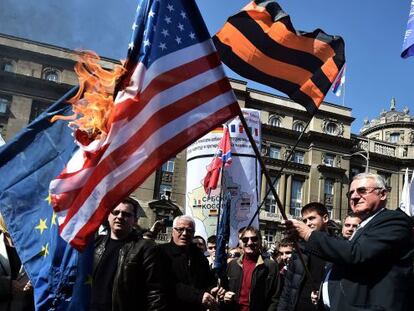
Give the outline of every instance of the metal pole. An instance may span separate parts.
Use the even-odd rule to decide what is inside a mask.
[[[369,163],[370,157],[369,159],[370,145],[370,139],[368,136],[368,141],[367,148],[366,153],[367,151],[366,164],[366,173],[369,173]]]
[[[240,110],[239,117],[241,122],[244,128],[250,143],[259,161],[262,171],[265,176],[267,182],[270,187],[270,191],[271,191],[277,203],[280,212],[284,220],[287,221],[288,219],[279,197],[275,189],[270,176],[266,168],[265,164],[252,135],[248,127],[245,119],[242,112]],[[298,241],[295,241],[295,245],[297,253],[302,264],[304,268],[306,274],[309,279],[312,283],[312,275],[311,275],[299,246]],[[249,225],[252,223],[254,218],[258,217],[259,208],[257,209],[255,214],[252,218]]]

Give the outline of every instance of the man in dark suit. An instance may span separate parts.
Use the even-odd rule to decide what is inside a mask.
[[[356,176],[352,181],[348,195],[352,211],[361,217],[362,221],[358,229],[348,241],[329,236],[325,232],[312,231],[301,222],[293,220],[288,223],[306,242],[306,250],[334,264],[328,273],[322,285],[322,296],[319,302],[321,310],[342,311],[363,310],[406,311],[413,310],[410,304],[410,296],[412,292],[409,286],[412,277],[413,245],[412,231],[413,224],[411,219],[401,210],[386,210],[387,194],[387,188],[384,180],[380,175],[364,173]]]

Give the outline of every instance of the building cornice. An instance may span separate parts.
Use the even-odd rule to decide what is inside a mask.
[[[380,130],[396,128],[409,128],[414,129],[414,122],[406,121],[392,121],[394,122],[390,122],[378,124],[363,130],[361,130],[361,135],[367,135],[375,132]]]
[[[0,82],[2,92],[10,94],[20,95],[43,100],[54,101],[59,98],[74,86],[67,84],[63,83],[59,83],[29,76],[22,75],[8,72],[0,71]]]

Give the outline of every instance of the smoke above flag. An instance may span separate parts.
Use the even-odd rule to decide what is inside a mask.
[[[414,55],[414,0],[412,1],[411,2],[411,7],[407,24],[406,32],[405,32],[402,51],[401,56],[403,58],[407,58]]]
[[[341,37],[328,35],[318,28],[312,32],[297,32],[292,25],[289,17],[275,1],[256,0],[251,2],[240,12],[230,17],[227,22],[214,38],[217,49],[223,62],[237,73],[244,77],[264,84],[274,88],[288,95],[291,99],[304,106],[309,113],[313,114],[317,110],[345,62],[344,42]]]
[[[211,163],[207,168],[207,173],[204,179],[204,188],[206,193],[210,194],[211,190],[217,189],[218,182],[220,177],[220,173],[222,168],[230,166],[232,162],[231,149],[231,143],[229,131],[227,126],[223,124],[223,135],[218,145],[218,149]]]
[[[114,207],[126,196],[136,189],[146,178],[165,162],[194,141],[232,117],[241,113],[231,86],[225,74],[214,46],[194,0],[174,0],[170,1],[140,0],[138,6],[136,19],[125,65],[126,70],[116,88],[118,91],[107,123],[100,127],[109,131],[100,133],[92,141],[83,135],[77,135],[78,141],[85,142],[82,152],[73,157],[67,167],[52,183],[50,189],[55,210],[57,212],[61,236],[75,247],[81,249]]]

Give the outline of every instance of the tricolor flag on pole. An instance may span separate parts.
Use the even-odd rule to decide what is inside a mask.
[[[409,181],[408,171],[407,167],[404,177],[404,181],[403,188],[401,196],[400,209],[404,211],[408,216],[414,216],[414,171],[411,177],[411,181]]]
[[[263,0],[256,0],[251,2],[238,13],[230,17],[223,27],[214,37],[214,41],[223,62],[241,76],[274,88],[288,95],[291,99],[304,106],[310,114],[314,114],[317,110],[345,62],[344,42],[341,37],[329,35],[318,29],[308,33],[295,30],[289,17],[275,1]]]
[[[406,58],[414,55],[414,0],[412,0],[411,3],[411,7],[410,11],[406,30],[404,38],[403,47],[401,55],[402,58]]]
[[[218,145],[218,149],[211,163],[207,168],[207,173],[204,179],[204,186],[205,192],[209,195],[211,191],[217,188],[218,182],[220,177],[220,173],[223,167],[228,167],[232,163],[231,146],[231,142],[228,127],[225,125],[223,125],[223,135]]]
[[[126,71],[117,87],[118,91],[112,111],[104,128],[109,129],[107,135],[102,135],[73,157],[66,168],[51,184],[50,190],[54,207],[58,217],[61,237],[79,250],[85,246],[87,240],[97,229],[112,209],[136,188],[163,163],[193,142],[227,120],[241,113],[230,84],[225,74],[213,43],[194,0],[140,0],[137,9],[137,16],[125,66]]]
[[[336,80],[332,86],[332,91],[335,95],[339,97],[342,95],[345,83],[345,75],[346,65],[344,65],[341,70]]]

